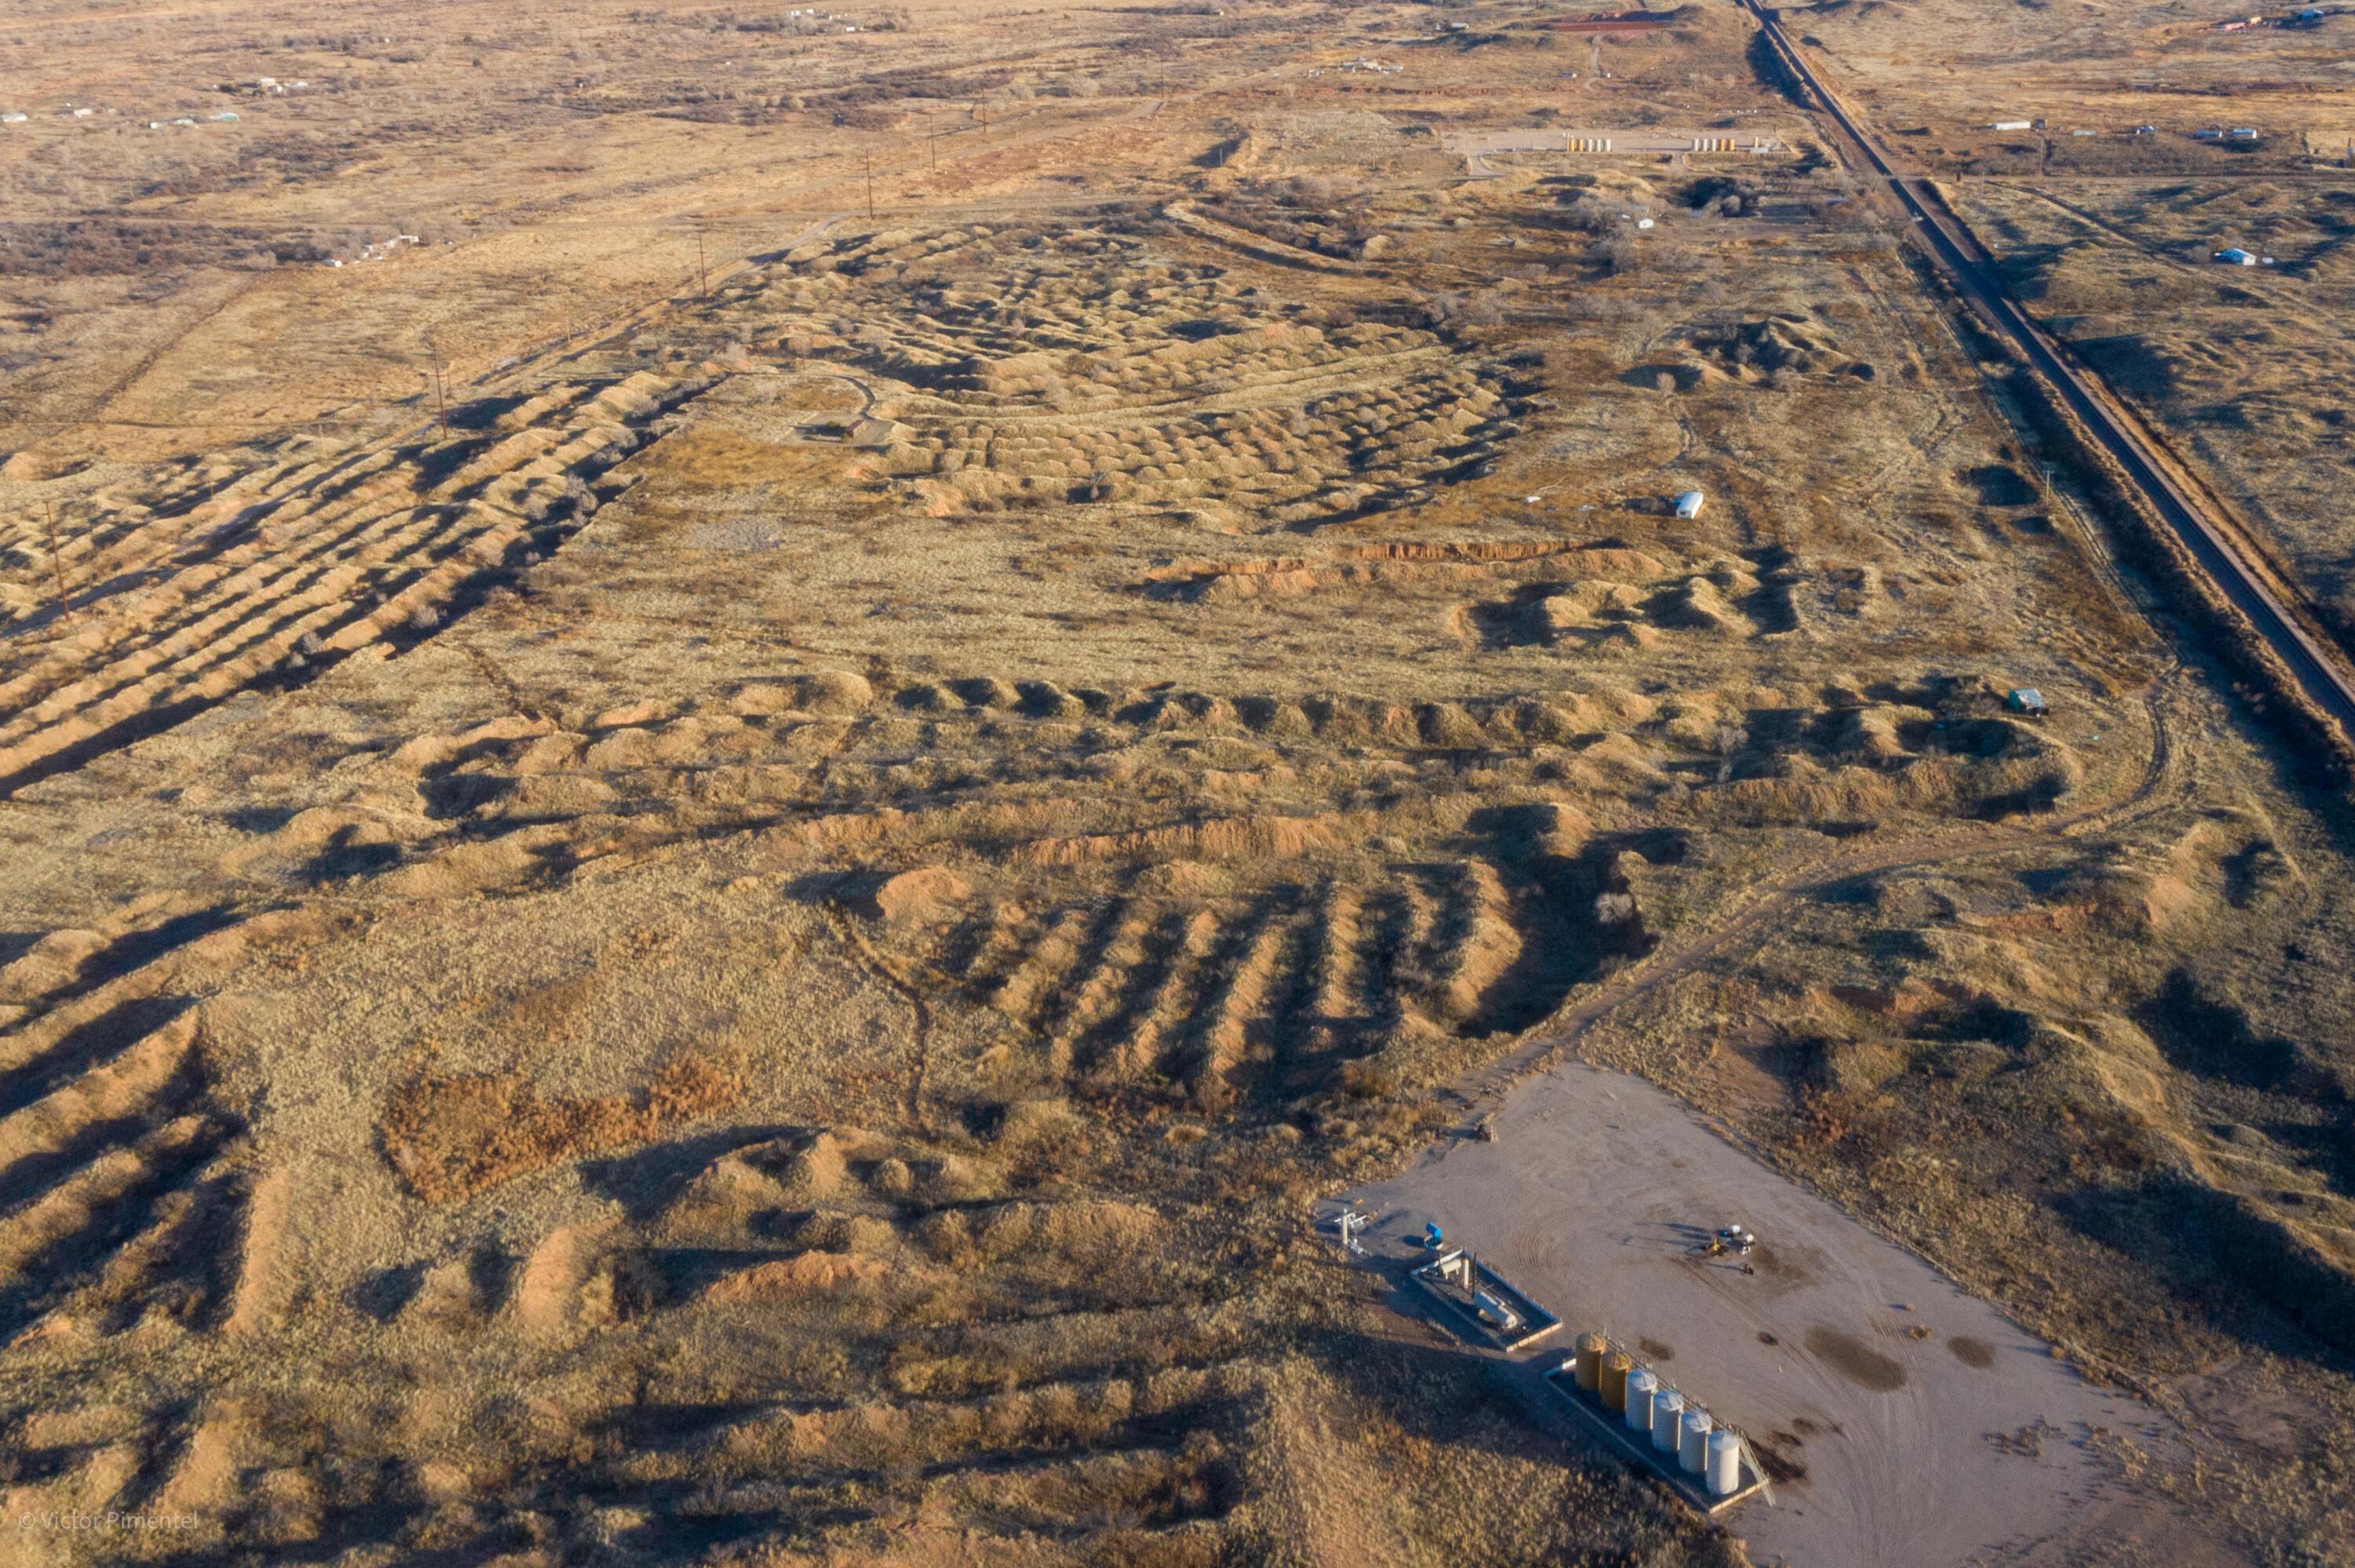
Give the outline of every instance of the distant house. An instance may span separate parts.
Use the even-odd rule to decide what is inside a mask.
[[[1697,518],[1701,512],[1705,498],[1702,491],[1695,490],[1681,494],[1676,499],[1675,513],[1678,517],[1683,519]]]
[[[29,118],[27,113],[19,111],[12,111],[0,114],[0,123],[12,124],[25,122]]]
[[[2018,688],[2006,693],[2005,705],[2008,710],[2031,716],[2042,716],[2049,712],[2047,702],[2037,688]]]
[[[2255,254],[2237,247],[2232,247],[2216,253],[2214,259],[2219,263],[2246,267],[2253,267],[2258,264],[2259,259]]]

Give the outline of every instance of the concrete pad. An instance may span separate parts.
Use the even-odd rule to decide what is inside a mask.
[[[1847,1568],[2076,1560],[2091,1545],[2164,1542],[2176,1561],[2219,1561],[2214,1542],[2168,1502],[2127,1484],[2102,1450],[2117,1437],[2164,1452],[2176,1441],[2165,1420],[2130,1398],[2096,1388],[1999,1312],[1818,1197],[1766,1169],[1669,1095],[1635,1077],[1573,1063],[1529,1082],[1495,1114],[1495,1141],[1454,1140],[1404,1176],[1350,1193],[1380,1214],[1364,1239],[1376,1259],[1416,1254],[1425,1220],[1440,1224],[1450,1245],[1470,1245],[1564,1323],[1564,1338],[1601,1330],[1629,1346],[1690,1402],[1745,1431],[1779,1470],[1774,1505],[1753,1500],[1726,1517],[1760,1563]],[[1704,1257],[1698,1250],[1718,1226],[1739,1222],[1761,1238],[1748,1260]]]

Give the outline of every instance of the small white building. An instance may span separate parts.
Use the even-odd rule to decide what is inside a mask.
[[[26,122],[29,118],[27,113],[19,111],[11,111],[0,114],[0,123],[12,124]]]
[[[2252,268],[2259,263],[2258,256],[2241,248],[2233,247],[2216,252],[2214,259],[2218,263]]]
[[[1682,493],[1676,498],[1675,514],[1680,519],[1696,519],[1702,510],[1705,500],[1704,493],[1698,489]]]

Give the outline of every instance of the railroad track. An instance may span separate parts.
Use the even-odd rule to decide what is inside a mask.
[[[1921,236],[1922,247],[1966,303],[2001,336],[2012,342],[2185,547],[2199,567],[2282,661],[2303,692],[2355,740],[2355,666],[2325,630],[2288,575],[2271,565],[2264,549],[2111,391],[2031,318],[2009,291],[1987,252],[1928,180],[1898,172],[1863,124],[1827,84],[1782,29],[1778,11],[1755,0],[1742,0],[1785,66],[1813,95],[1833,132],[1834,147],[1849,167],[1881,180]]]

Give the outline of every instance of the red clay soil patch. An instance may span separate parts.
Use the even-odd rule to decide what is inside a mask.
[[[1905,1385],[1907,1372],[1900,1362],[1871,1349],[1855,1334],[1818,1324],[1809,1330],[1805,1339],[1807,1350],[1851,1382],[1870,1391],[1890,1392]]]
[[[515,1176],[591,1152],[651,1139],[666,1124],[716,1114],[734,1105],[742,1086],[735,1075],[700,1059],[684,1058],[666,1064],[643,1096],[543,1100],[528,1081],[514,1074],[430,1077],[393,1092],[378,1127],[383,1150],[398,1176],[414,1194],[432,1202],[464,1198]]]

